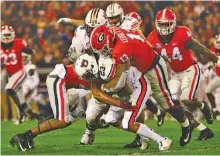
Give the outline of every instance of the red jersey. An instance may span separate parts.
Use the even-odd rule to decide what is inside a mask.
[[[67,65],[66,68],[66,74],[64,78],[66,85],[71,87],[71,86],[75,85],[79,85],[80,84],[86,87],[89,87],[89,83],[86,81],[79,79],[79,78],[76,73],[75,70],[72,65]]]
[[[166,44],[162,42],[159,40],[159,36],[156,30],[154,30],[149,34],[148,39],[149,41],[153,46],[159,54],[168,60],[171,67],[173,71],[178,72],[182,72],[186,70],[188,68],[195,63],[195,62],[192,55],[192,51],[189,49],[185,48],[185,42],[186,42],[192,38],[191,33],[191,32],[187,27],[183,26],[177,26],[172,39],[169,43]]]
[[[217,49],[213,46],[211,49],[211,50],[216,56],[220,58],[220,50]],[[215,67],[216,75],[219,76],[220,76],[220,67],[216,65]]]
[[[9,49],[4,49],[1,42],[1,61],[5,67],[8,74],[11,75],[17,72],[22,69],[23,69],[22,55],[22,51],[27,45],[27,44],[24,40],[20,39],[15,39],[11,48]]]
[[[115,31],[117,35],[117,42],[112,52],[112,57],[115,59],[116,63],[125,63],[129,58],[131,62],[131,66],[133,66],[137,68],[140,72],[145,73],[151,66],[156,56],[156,54],[150,45],[137,33],[129,32],[120,28],[116,28],[117,30]]]

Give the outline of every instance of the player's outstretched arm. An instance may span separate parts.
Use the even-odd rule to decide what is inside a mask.
[[[188,48],[192,49],[195,53],[201,53],[209,58],[212,62],[217,63],[220,67],[220,59],[217,59],[219,58],[215,55],[207,48],[198,42],[196,39],[193,38],[191,39],[185,43],[185,47]]]
[[[57,24],[70,24],[74,26],[78,26],[84,24],[84,20],[79,20],[68,18],[60,18],[57,22]]]

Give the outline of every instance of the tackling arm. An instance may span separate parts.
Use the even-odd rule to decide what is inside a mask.
[[[209,58],[212,62],[217,63],[218,61],[218,57],[212,53],[211,52],[210,50],[198,42],[196,39],[193,38],[191,39],[185,43],[185,47],[188,48],[192,49],[195,53],[201,53]]]
[[[78,26],[84,24],[84,20],[79,20],[67,18],[60,18],[57,23],[58,24],[70,24],[74,26]]]
[[[123,88],[125,85],[128,73],[128,71],[130,67],[130,62],[129,60],[124,63],[122,64],[117,64],[116,71],[114,78],[110,81],[109,82],[102,85],[102,89],[105,90],[105,89],[109,91],[110,92],[116,92]]]

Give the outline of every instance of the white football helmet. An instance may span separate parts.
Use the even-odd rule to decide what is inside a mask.
[[[70,47],[67,51],[67,54],[66,54],[69,59],[73,62],[75,62],[75,61],[81,54],[85,52],[85,51],[82,44],[80,40],[75,37],[72,38],[72,43]]]
[[[106,14],[110,24],[114,24],[116,26],[120,26],[123,20],[124,16],[124,12],[122,8],[119,4],[115,3],[108,5],[107,9],[106,10]]]
[[[214,45],[216,49],[220,49],[220,34],[218,35],[216,35],[214,41]]]
[[[1,28],[1,42],[2,42],[6,44],[13,42],[15,37],[15,32],[13,28],[12,27],[12,26],[7,25],[3,25]]]
[[[95,57],[93,55],[83,54],[76,60],[75,65],[75,70],[80,79],[81,79],[85,80],[90,81],[94,79],[98,78],[98,73],[99,75],[98,68],[98,64]]]
[[[102,25],[106,24],[107,20],[107,18],[104,10],[103,10],[99,8],[93,8],[95,9],[91,9],[87,14],[85,20],[85,25],[87,33],[90,33],[92,29],[101,25]]]

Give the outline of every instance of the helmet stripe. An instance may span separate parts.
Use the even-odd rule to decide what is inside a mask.
[[[100,9],[98,9],[96,15],[95,22],[97,25],[97,21]]]
[[[162,19],[166,18],[165,17],[165,14],[167,9],[164,9],[162,15]]]
[[[95,24],[96,18],[96,14],[98,10],[99,9],[95,8],[93,13],[92,16],[92,26],[96,25]]]
[[[90,23],[92,23],[92,14],[93,16],[94,9],[92,9],[90,20]]]

